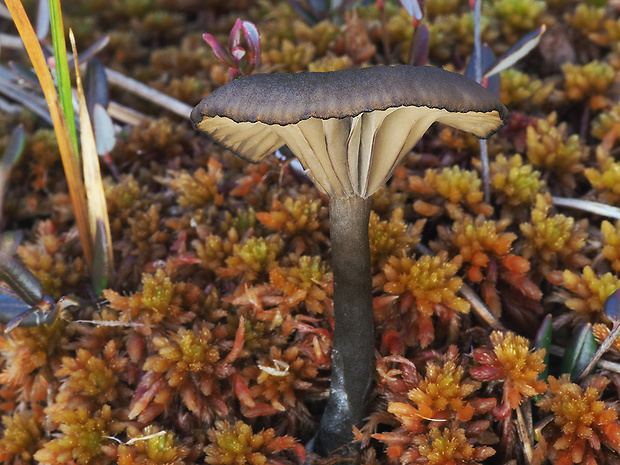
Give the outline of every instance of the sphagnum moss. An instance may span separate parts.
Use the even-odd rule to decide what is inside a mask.
[[[97,464],[220,463],[224,460],[296,464],[304,442],[314,433],[330,370],[332,294],[326,202],[290,160],[276,159],[251,167],[193,134],[186,123],[113,86],[111,98],[154,119],[123,129],[110,156],[122,176],[114,181],[103,165],[118,275],[105,294],[111,302],[94,302],[77,242],[55,141],[34,115],[2,113],[2,138],[21,120],[28,138],[24,155],[11,173],[1,229],[23,231],[19,254],[52,295],[78,297],[82,308],[68,310],[51,328],[20,328],[0,337],[0,411],[0,459],[10,463],[93,463]],[[360,437],[368,439],[376,426],[381,445],[361,448],[372,464],[525,462],[513,421],[515,414],[503,397],[504,376],[493,344],[485,343],[491,330],[473,316],[456,319],[443,303],[430,303],[431,317],[422,325],[413,293],[391,294],[385,289],[390,263],[415,287],[429,284],[421,274],[408,274],[422,258],[414,248],[437,240],[439,230],[469,238],[461,228],[471,219],[475,238],[494,222],[511,221],[497,236],[516,234],[507,255],[484,250],[491,260],[478,268],[482,281],[467,279],[473,262],[454,260],[459,253],[447,236],[439,241],[447,253],[437,269],[454,268],[442,286],[464,279],[492,308],[497,300],[501,323],[515,334],[532,336],[545,313],[553,313],[558,334],[576,329],[588,319],[598,340],[607,336],[611,324],[601,314],[602,303],[617,287],[616,220],[553,206],[543,195],[583,198],[616,206],[619,200],[617,77],[620,18],[609,2],[507,0],[483,5],[482,37],[498,55],[543,21],[548,27],[537,50],[502,75],[502,95],[513,114],[507,127],[490,143],[492,196],[489,205],[482,202],[482,178],[475,162],[477,140],[450,130],[421,142],[400,167],[388,187],[374,196],[370,231],[378,370],[372,415]],[[358,16],[332,13],[316,22],[299,15],[288,2],[271,0],[251,5],[244,1],[140,1],[64,3],[66,24],[74,30],[80,51],[107,34],[110,43],[96,55],[105,65],[192,104],[228,81],[228,72],[200,37],[205,31],[225,40],[237,17],[257,24],[264,52],[260,73],[277,69],[328,70],[406,61],[415,27],[409,13],[396,1],[385,5],[390,56],[385,53],[380,8],[355,6]],[[534,464],[609,463],[618,459],[618,421],[612,409],[620,384],[613,374],[601,381],[599,367],[578,386],[556,372],[533,415],[551,418],[534,450]],[[208,403],[192,412],[165,376],[174,369],[159,372],[146,369],[196,327],[207,327],[219,352],[216,381],[222,400],[200,393],[196,372],[186,371],[185,400]],[[461,72],[473,49],[473,15],[469,3],[428,1],[423,22],[430,30],[428,63]],[[413,415],[411,424],[387,411],[391,402],[417,409],[428,402],[423,395],[408,399],[409,391],[431,387],[462,369],[461,387],[480,369],[494,379],[479,379],[480,388],[461,400],[475,409],[473,416],[439,423]],[[520,358],[537,367],[529,341],[512,341]],[[260,254],[260,247],[240,255],[240,247],[259,244],[279,244],[277,253]],[[31,66],[22,55],[3,46],[0,58]],[[126,420],[137,395],[147,404],[136,420]],[[245,375],[261,365],[270,377],[261,384]],[[276,390],[279,372],[288,366],[285,395]],[[271,402],[294,405],[290,415],[278,413]],[[482,350],[489,356],[482,364],[464,355]],[[450,343],[463,355],[449,367]],[[418,334],[433,339],[423,351]],[[262,265],[257,273],[248,266],[260,258]],[[513,367],[515,380],[526,376]],[[522,392],[522,404],[531,398]]]

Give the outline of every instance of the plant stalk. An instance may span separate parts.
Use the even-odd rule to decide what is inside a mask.
[[[332,353],[332,373],[329,399],[312,447],[313,452],[323,455],[349,444],[353,439],[353,426],[360,427],[368,412],[369,398],[375,370],[374,343],[374,314],[373,309],[368,228],[371,205],[371,198],[352,197],[345,199],[331,198],[329,203],[330,229],[334,283],[334,305],[335,323]]]
[[[387,20],[385,8],[386,8],[385,2],[381,2],[381,4],[379,7],[381,15],[382,35],[382,42],[383,42],[385,65],[391,65],[391,50],[388,31],[387,28]]]
[[[476,59],[474,65],[475,75],[475,79],[477,83],[483,85],[482,60],[481,21],[482,21],[481,16],[482,0],[475,0],[474,7],[474,55]],[[486,139],[480,139],[480,155],[482,167],[482,172],[484,196],[485,202],[489,203],[491,199],[490,196],[490,181],[488,153],[488,148]]]

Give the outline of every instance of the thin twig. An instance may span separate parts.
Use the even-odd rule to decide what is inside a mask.
[[[474,64],[475,68],[475,78],[477,83],[480,84],[482,83],[482,55],[481,32],[481,8],[482,0],[475,0],[474,9],[474,52],[476,59]]]
[[[26,90],[22,87],[5,78],[0,75],[0,93],[13,100],[18,102],[22,105],[30,110],[38,116],[46,121],[49,125],[53,124],[52,119],[44,99]]]
[[[0,4],[0,17],[2,17],[6,19],[12,20],[11,14],[10,13],[6,6],[2,4]]]
[[[91,325],[106,327],[128,327],[137,328],[145,326],[141,323],[126,322],[114,321],[90,320],[75,320],[72,322],[76,323],[93,324]]]
[[[110,100],[107,110],[111,118],[120,122],[134,126],[138,125],[149,119],[146,115],[131,108]]]
[[[162,107],[184,118],[188,118],[191,111],[192,107],[170,96],[156,90],[147,85],[116,71],[106,68],[106,75],[109,83],[120,87],[128,91]]]
[[[149,435],[138,437],[132,438],[126,442],[124,443],[120,440],[118,438],[111,436],[104,436],[104,438],[110,439],[115,441],[119,443],[119,444],[130,445],[136,442],[150,439],[161,436],[166,434],[166,430],[163,430]]]
[[[481,10],[482,0],[475,0],[474,9],[474,52],[475,60],[474,64],[475,78],[477,83],[482,85],[483,80],[482,69],[482,54],[481,31]],[[490,190],[490,183],[488,151],[487,141],[484,139],[480,139],[480,156],[482,168],[482,172],[484,196],[485,202],[489,203],[491,199]]]
[[[517,429],[518,433],[523,445],[523,451],[528,464],[531,464],[533,461],[533,454],[532,439],[529,432],[530,429],[526,423],[521,410],[523,406],[519,406],[515,409],[517,416]]]
[[[471,287],[466,284],[462,284],[459,294],[463,296],[471,305],[473,309],[481,319],[487,323],[493,330],[504,330],[506,329],[502,324],[492,313]]]
[[[380,7],[381,18],[382,32],[382,38],[384,49],[384,57],[386,66],[391,64],[391,51],[387,26],[386,12],[385,10],[386,6],[385,2],[381,2],[382,4]]]
[[[22,112],[23,108],[21,105],[13,104],[6,100],[2,98],[0,98],[0,113],[9,114],[18,114]]]
[[[3,48],[17,50],[23,50],[24,48],[23,42],[19,36],[12,35],[4,33],[0,33],[0,47]]]
[[[488,151],[488,144],[486,139],[480,139],[480,154],[482,171],[483,185],[484,195],[484,199],[486,203],[490,203],[491,199],[490,186],[490,173]]]
[[[552,197],[554,205],[561,207],[566,207],[580,210],[599,215],[617,219],[620,219],[620,208],[597,202],[579,199],[558,197]]]

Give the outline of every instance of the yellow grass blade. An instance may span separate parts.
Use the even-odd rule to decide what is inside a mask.
[[[113,265],[112,242],[107,208],[96,145],[94,134],[88,110],[80,73],[78,57],[73,31],[69,30],[69,34],[75,62],[76,82],[78,94],[80,131],[81,153],[86,191],[91,237],[93,244],[96,244],[97,221],[103,222],[104,237],[98,239],[103,241],[107,257],[104,261],[107,265],[108,270],[91,270],[92,276],[100,276],[100,272],[104,271],[103,276],[109,279]],[[95,287],[100,287],[98,282]]]

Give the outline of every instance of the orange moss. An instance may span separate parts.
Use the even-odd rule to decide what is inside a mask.
[[[414,192],[430,198],[431,204],[438,209],[437,213],[429,213],[434,215],[444,210],[433,202],[432,196],[439,196],[448,202],[447,208],[464,206],[474,213],[489,216],[492,212],[492,208],[482,200],[484,196],[481,187],[482,183],[476,172],[463,170],[456,166],[439,171],[432,169],[426,170],[424,178],[409,176],[409,188]],[[429,201],[415,200],[414,209],[422,215],[429,214],[425,206]]]
[[[609,64],[600,62],[596,60],[581,66],[570,63],[566,63],[561,67],[565,77],[565,84],[568,98],[574,100],[581,100],[585,97],[594,97],[604,95],[613,82],[615,77],[615,70]]]
[[[424,316],[429,317],[433,312],[434,305],[442,304],[459,312],[466,313],[470,307],[468,303],[454,294],[461,288],[462,279],[454,277],[461,265],[461,259],[455,258],[449,261],[447,253],[440,253],[436,257],[424,256],[415,261],[409,258],[401,258],[391,257],[383,270],[388,281],[384,287],[385,292],[395,295],[401,295],[410,291],[416,299],[418,311]]]
[[[251,465],[264,465],[277,453],[282,451],[297,448],[294,438],[287,436],[277,437],[273,429],[268,429],[254,434],[251,427],[239,420],[234,426],[225,421],[217,421],[214,428],[208,429],[207,435],[211,443],[205,449],[205,462],[214,465],[247,463]]]
[[[302,353],[297,347],[293,346],[284,351],[275,347],[271,347],[269,354],[260,358],[255,366],[247,367],[243,373],[247,379],[256,380],[256,385],[250,387],[250,395],[257,402],[268,402],[274,410],[270,413],[283,412],[296,407],[298,394],[313,387],[311,380],[317,377],[318,369],[312,358]],[[246,416],[253,416],[251,412],[246,412]]]
[[[498,203],[513,206],[533,204],[537,194],[541,192],[545,187],[545,182],[540,179],[541,173],[534,169],[532,165],[523,162],[521,155],[516,154],[509,158],[501,154],[496,157],[495,161],[491,163],[491,181],[492,185],[499,195]]]
[[[423,421],[442,421],[454,419],[463,422],[471,420],[475,412],[474,407],[464,399],[480,388],[481,384],[475,381],[464,378],[465,369],[457,365],[458,353],[455,346],[450,346],[445,357],[442,365],[430,362],[426,366],[426,375],[417,386],[409,391],[407,397],[415,406],[404,403],[391,402],[388,407],[388,412],[394,414],[406,429],[413,431],[418,429],[417,425]]]
[[[225,362],[221,360],[220,349],[214,341],[211,330],[205,325],[198,325],[192,331],[182,328],[166,337],[156,337],[151,341],[158,353],[147,358],[143,366],[144,374],[134,396],[129,416],[133,418],[142,413],[152,400],[152,404],[145,414],[149,415],[167,408],[173,394],[178,393],[188,410],[207,419],[212,409],[219,409],[220,414],[225,414],[227,410],[220,398],[219,379],[230,375],[232,371]],[[208,397],[213,397],[213,403],[205,402]]]
[[[180,443],[173,433],[161,430],[155,426],[147,426],[141,431],[134,427],[129,427],[127,433],[129,440],[126,444],[118,445],[118,465],[183,465],[185,459],[190,452],[188,448]]]
[[[321,262],[320,257],[301,256],[295,266],[287,267],[278,267],[269,273],[269,283],[282,293],[283,301],[280,306],[284,306],[281,313],[287,314],[301,303],[314,314],[326,313],[326,309],[331,309],[332,290],[330,285],[332,278],[325,265]]]
[[[518,407],[524,397],[531,397],[546,391],[546,382],[537,380],[539,375],[545,368],[544,361],[545,349],[530,352],[528,340],[511,332],[505,333],[498,331],[492,331],[490,338],[493,346],[492,350],[483,348],[475,349],[473,353],[474,360],[483,366],[473,368],[469,371],[473,377],[481,381],[490,381],[494,380],[503,381],[503,402],[506,408],[514,409]]]
[[[577,221],[572,217],[561,214],[551,215],[552,201],[551,196],[538,194],[536,198],[536,203],[531,212],[531,222],[527,222],[520,225],[521,232],[526,240],[521,253],[524,258],[538,260],[541,266],[540,273],[545,275],[557,267],[559,259],[574,266],[584,265],[590,262],[581,252],[585,245],[588,237],[587,229],[588,219]]]
[[[222,168],[221,164],[213,158],[210,158],[208,164],[208,171],[201,167],[192,174],[186,171],[173,172],[170,185],[178,194],[178,203],[183,207],[187,207],[197,208],[204,207],[212,203],[216,205],[223,205],[223,196],[218,191],[218,186],[221,182],[223,177]]]
[[[110,405],[104,405],[101,409],[91,413],[82,407],[76,410],[64,409],[50,416],[51,421],[56,422],[61,436],[48,442],[34,454],[34,459],[43,464],[66,464],[72,461],[80,465],[94,465],[107,463],[110,459],[106,456],[107,446],[113,443],[110,437],[124,430],[124,424],[115,420]]]
[[[415,261],[409,258],[390,257],[383,270],[386,282],[383,287],[385,292],[389,294],[400,296],[408,313],[413,311],[416,316],[412,320],[417,324],[419,335],[419,341],[422,347],[426,347],[434,338],[434,328],[430,318],[436,312],[444,313],[449,312],[469,313],[470,304],[456,295],[462,284],[462,279],[455,276],[461,265],[462,260],[459,256],[449,261],[447,251],[442,251],[436,257],[424,256]]]
[[[616,162],[614,158],[609,155],[609,150],[600,145],[596,149],[596,156],[598,168],[589,167],[585,169],[584,174],[592,186],[596,191],[601,202],[611,205],[616,205],[620,200],[620,163]],[[613,134],[613,138],[617,137],[614,131]]]
[[[226,259],[226,267],[218,270],[219,277],[236,277],[240,276],[243,281],[251,282],[256,280],[260,274],[267,273],[276,266],[276,258],[283,249],[283,240],[279,237],[275,235],[267,238],[257,237],[252,237],[240,244],[233,245],[232,255]]]
[[[510,223],[509,219],[497,222],[485,219],[482,215],[473,220],[470,216],[464,215],[453,223],[451,234],[440,228],[440,237],[448,239],[459,252],[457,257],[461,257],[464,263],[468,263],[467,277],[472,281],[478,282],[483,279],[483,270],[487,265],[492,257],[498,259],[507,256],[512,247],[512,243],[517,237],[514,233],[504,232]]]
[[[64,295],[70,289],[76,286],[86,271],[84,261],[80,258],[69,259],[67,237],[58,235],[52,222],[48,220],[39,223],[36,228],[36,242],[22,245],[18,247],[18,254],[23,262],[35,275],[41,283],[45,292],[57,300]]]
[[[607,446],[620,453],[620,424],[617,412],[598,399],[609,381],[603,377],[595,378],[585,390],[570,381],[569,376],[564,374],[558,380],[551,375],[548,379],[550,390],[537,404],[539,408],[553,412],[554,416],[552,431],[542,430],[549,442],[548,452],[557,464],[588,463],[597,463],[594,457],[594,452],[600,450],[602,446]]]
[[[598,277],[590,266],[584,267],[581,276],[567,269],[562,272],[558,271],[550,274],[547,279],[554,284],[565,288],[574,296],[566,298],[564,291],[559,293],[566,307],[590,319],[600,320],[605,318],[602,314],[603,304],[612,293],[620,288],[620,279],[615,275],[611,273]]]
[[[286,236],[293,236],[302,233],[312,236],[315,231],[319,230],[322,222],[326,217],[326,209],[320,199],[313,199],[308,195],[300,195],[295,200],[289,196],[282,202],[276,199],[274,199],[268,212],[260,212],[256,214],[257,219],[269,229],[282,233]]]
[[[2,416],[2,420],[4,432],[0,442],[0,461],[7,463],[12,460],[20,460],[24,463],[30,462],[35,451],[40,446],[43,435],[43,428],[41,424],[42,418],[42,412],[37,411],[24,414],[15,413],[11,416]]]
[[[189,320],[195,316],[193,310],[197,310],[204,295],[194,284],[181,282],[174,283],[168,274],[166,270],[160,268],[153,274],[144,273],[142,277],[143,290],[130,296],[122,296],[118,293],[109,289],[103,291],[104,297],[109,300],[109,307],[120,312],[119,318],[121,322],[132,323],[136,330],[146,335],[151,334],[153,327],[165,321],[179,323]]]
[[[64,324],[60,319],[51,327],[44,326],[36,328],[17,328],[9,334],[0,336],[0,354],[3,365],[0,375],[0,383],[6,391],[5,398],[9,391],[21,401],[39,402],[47,398],[51,377],[47,369],[51,362],[50,357],[51,352],[59,341]]]
[[[127,367],[127,358],[119,357],[115,341],[111,340],[105,347],[103,351],[103,358],[98,357],[83,349],[78,349],[76,358],[63,357],[61,367],[55,372],[55,376],[60,379],[65,378],[61,389],[56,398],[56,402],[65,406],[82,406],[95,405],[110,404],[117,399],[118,392],[119,374]]]
[[[438,428],[432,428],[427,435],[420,439],[420,445],[418,449],[420,457],[426,459],[424,462],[433,465],[462,465],[476,463],[480,463],[487,458],[495,454],[495,450],[490,447],[473,447],[469,442],[465,434],[465,430],[461,428],[445,428],[441,430]]]
[[[407,225],[403,220],[403,208],[396,208],[393,213],[389,221],[380,221],[379,216],[375,212],[371,212],[369,224],[369,238],[371,258],[372,265],[382,266],[390,256],[404,256],[409,250],[414,248],[419,243],[425,220],[420,220],[412,225]]]
[[[538,119],[527,128],[527,156],[530,162],[537,168],[553,171],[564,185],[572,189],[576,186],[575,175],[585,169],[583,162],[587,154],[587,150],[577,134],[568,135],[568,127],[566,123],[557,124],[557,114],[553,112],[545,119]]]

